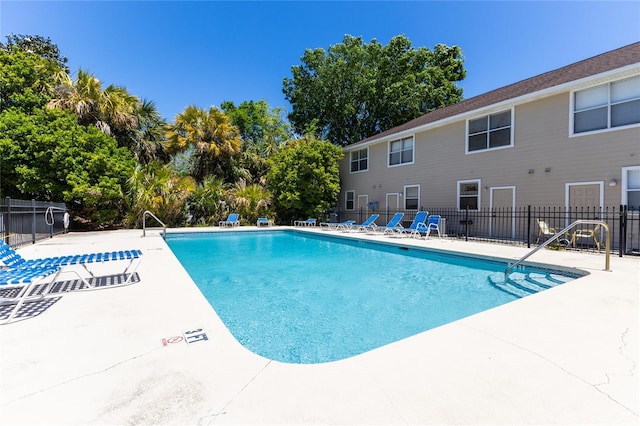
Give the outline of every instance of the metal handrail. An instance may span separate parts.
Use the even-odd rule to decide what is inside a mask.
[[[163,232],[162,235],[165,240],[166,238],[166,225],[156,216],[150,211],[146,210],[145,212],[144,210],[142,221],[143,219],[143,237],[147,236],[146,235],[146,216],[149,215],[154,218],[157,222],[161,224],[163,228]]]
[[[511,270],[526,259],[539,250],[555,241],[559,237],[564,235],[569,230],[579,224],[590,224],[602,226],[605,230],[605,271],[610,271],[610,231],[608,226],[605,222],[597,220],[577,220],[563,229],[547,240],[542,244],[532,250],[524,256],[515,262],[509,265],[505,271],[505,280],[506,280]]]

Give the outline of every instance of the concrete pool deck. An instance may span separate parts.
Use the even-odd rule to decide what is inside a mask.
[[[138,270],[140,281],[125,287],[94,291],[66,293],[39,316],[0,326],[0,424],[504,424],[639,424],[640,385],[638,367],[640,261],[637,257],[611,258],[611,271],[604,271],[604,254],[542,250],[531,256],[530,261],[579,268],[590,273],[585,277],[342,361],[312,365],[285,364],[256,356],[237,343],[157,232],[129,230],[61,235],[17,250],[27,258],[139,247],[145,255]],[[357,235],[391,242],[512,259],[525,255],[526,248],[432,238],[427,241]],[[193,331],[193,343],[184,343],[185,332]],[[201,328],[209,340],[197,339]],[[307,232],[326,232],[308,228]]]

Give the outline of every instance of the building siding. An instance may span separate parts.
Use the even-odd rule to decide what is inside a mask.
[[[473,111],[447,124],[432,127],[414,134],[414,164],[392,167],[387,167],[388,142],[398,138],[391,135],[370,143],[368,172],[349,173],[350,154],[348,146],[341,166],[342,192],[339,207],[344,210],[344,190],[355,190],[356,196],[367,194],[369,202],[378,201],[380,210],[385,208],[385,194],[390,193],[402,193],[405,185],[420,185],[420,208],[457,207],[457,181],[480,179],[480,199],[482,208],[490,207],[490,188],[515,186],[516,206],[565,206],[567,184],[581,182],[603,182],[603,205],[594,207],[616,206],[621,203],[622,189],[620,184],[622,167],[640,165],[640,125],[575,136],[570,135],[571,91],[562,92],[512,105],[501,104],[499,110],[513,108],[512,125],[514,129],[513,147],[509,147],[466,154],[466,119],[474,117]],[[608,186],[612,179],[616,180],[617,186]],[[487,115],[486,109],[474,116]],[[407,129],[403,129],[402,138],[407,135]]]

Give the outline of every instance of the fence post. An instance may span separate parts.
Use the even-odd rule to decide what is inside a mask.
[[[11,205],[11,199],[8,195],[5,199],[6,207],[7,205],[7,210],[5,226],[5,242],[6,244],[10,244],[10,237],[12,224]]]
[[[32,205],[32,244],[35,244],[36,240],[36,206],[35,199],[31,199]]]
[[[465,241],[468,241],[468,236],[469,218],[469,206],[467,205],[465,209]]]
[[[623,253],[626,249],[627,222],[627,206],[620,205],[620,216],[619,220],[620,224],[619,229],[619,257],[623,257]]]
[[[531,205],[528,205],[527,214],[527,248],[531,248]]]

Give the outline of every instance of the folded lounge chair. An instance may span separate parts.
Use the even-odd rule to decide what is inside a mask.
[[[393,232],[392,236],[413,236],[417,230],[421,227],[426,227],[425,222],[429,213],[425,211],[418,211],[412,223],[408,228],[398,227],[394,228],[394,232]]]
[[[294,221],[294,226],[315,226],[317,221],[317,219],[313,218],[309,218],[305,220],[298,220]]]
[[[574,231],[570,242],[571,246],[575,247],[586,239],[586,243],[591,244],[591,240],[597,249],[600,250],[600,242],[598,238],[600,234],[601,225],[596,225],[596,227],[592,229],[586,228],[581,228]]]
[[[404,213],[399,212],[394,214],[394,215],[385,226],[375,226],[367,228],[367,231],[377,232],[381,232],[386,235],[388,232],[395,232],[396,228],[401,227],[400,223],[404,215]]]
[[[335,230],[339,228],[340,227],[347,227],[351,225],[355,224],[355,220],[346,220],[348,221],[338,222],[323,222],[319,224],[322,230]]]
[[[369,228],[375,226],[375,221],[379,216],[379,214],[372,214],[368,219],[361,224],[340,225],[336,228],[345,232],[349,232],[353,229],[360,231],[365,231]]]
[[[555,235],[559,232],[554,228],[548,225],[545,220],[541,219],[537,219],[539,230],[537,238],[535,243],[538,244],[542,239],[542,243]],[[556,238],[556,242],[562,244],[567,247],[570,245],[570,241],[565,238],[560,238],[560,236]]]
[[[237,213],[231,213],[225,221],[220,221],[219,224],[220,227],[224,227],[228,226],[233,227],[238,226],[240,225],[239,218],[239,214]]]
[[[81,266],[89,274],[89,278],[82,276],[79,272],[67,268],[64,272],[72,272],[80,278],[88,288],[99,288],[91,283],[91,279],[97,279],[96,273],[90,266],[101,264],[114,263],[121,261],[126,265],[123,271],[115,273],[120,274],[125,276],[125,280],[117,284],[117,286],[129,284],[132,280],[141,261],[142,252],[139,250],[126,250],[85,254],[32,259],[25,259],[6,243],[0,241],[0,265],[11,269],[18,268],[22,269],[27,268],[63,268],[77,265]]]

